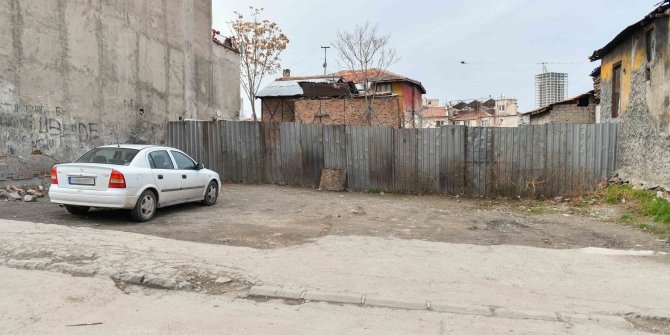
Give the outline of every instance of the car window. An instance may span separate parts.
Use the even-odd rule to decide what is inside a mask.
[[[101,147],[89,151],[76,160],[75,163],[96,163],[101,164],[124,165],[129,165],[139,151],[140,150],[126,148],[114,147]]]
[[[174,169],[174,166],[170,157],[166,150],[160,150],[158,151],[154,151],[149,154],[149,162],[152,169]]]
[[[187,156],[179,152],[175,151],[171,151],[177,165],[178,169],[183,170],[195,170],[196,166],[196,163],[191,159]]]

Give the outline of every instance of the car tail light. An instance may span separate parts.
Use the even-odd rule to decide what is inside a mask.
[[[126,188],[126,182],[124,176],[121,172],[114,170],[112,170],[110,177],[108,188]]]
[[[51,184],[53,185],[57,185],[58,183],[57,170],[58,169],[54,166],[51,171]]]

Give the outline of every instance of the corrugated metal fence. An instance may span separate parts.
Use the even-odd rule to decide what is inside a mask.
[[[594,189],[599,181],[608,177],[616,167],[618,128],[614,123],[585,125],[555,124],[509,128],[470,128],[462,126],[447,126],[431,129],[395,129],[383,127],[333,126],[316,124],[219,121],[199,121],[195,122],[169,122],[168,143],[186,152],[209,168],[219,172],[223,180],[229,182],[286,184],[318,187],[322,168],[346,169],[348,188],[352,190],[386,190],[394,192],[463,194],[469,196],[517,195],[524,196],[549,196],[580,193]]]

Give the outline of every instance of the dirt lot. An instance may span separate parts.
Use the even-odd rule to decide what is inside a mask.
[[[212,207],[190,204],[161,209],[154,220],[148,223],[133,223],[125,211],[96,210],[83,217],[72,216],[63,209],[43,199],[36,203],[0,202],[0,218],[132,232],[182,240],[268,249],[301,244],[325,235],[358,235],[485,245],[509,244],[553,248],[597,247],[670,251],[670,243],[642,230],[616,223],[615,219],[621,215],[619,208],[606,205],[512,200],[472,200],[439,195],[422,196],[319,191],[311,189],[268,185],[224,185],[219,203]]]

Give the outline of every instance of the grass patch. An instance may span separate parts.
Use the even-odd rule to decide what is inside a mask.
[[[379,194],[384,191],[380,189],[378,189],[372,188],[374,189],[369,189],[368,188],[367,193],[375,194]]]
[[[621,203],[623,199],[628,202],[634,203],[639,214],[651,218],[655,221],[668,225],[670,225],[670,204],[666,199],[658,197],[654,192],[643,190],[634,190],[630,185],[611,185],[606,189],[604,198],[606,203],[613,204]]]
[[[635,221],[635,219],[632,215],[626,214],[622,215],[621,215],[619,219],[620,222],[629,223]]]
[[[532,207],[527,209],[528,214],[535,215],[540,215],[548,213],[550,211],[545,207]]]

